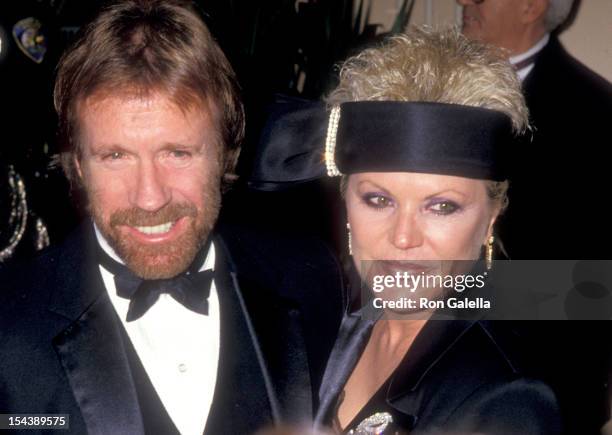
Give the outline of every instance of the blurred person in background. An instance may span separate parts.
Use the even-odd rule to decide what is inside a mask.
[[[612,232],[607,217],[591,207],[606,196],[606,187],[609,183],[610,129],[608,124],[612,113],[612,85],[573,57],[561,45],[558,34],[570,16],[574,0],[457,0],[463,7],[463,33],[470,38],[477,39],[504,49],[521,79],[533,129],[516,154],[517,163],[512,177],[509,195],[511,204],[500,222],[500,236],[510,259],[610,259],[609,246],[612,239]],[[562,209],[557,219],[550,223],[543,211],[547,206]],[[596,232],[586,235],[580,228],[591,228]]]
[[[576,13],[579,3],[572,0],[456,0],[463,8],[463,33],[467,36],[503,48],[521,80],[533,129],[516,149],[510,181],[508,211],[498,220],[499,238],[511,260],[564,259],[571,260],[612,259],[612,225],[607,213],[599,205],[609,196],[612,136],[609,124],[612,117],[612,85],[569,54],[558,39],[561,31],[570,24],[572,12]],[[595,434],[609,416],[610,410],[606,384],[612,361],[612,328],[609,322],[547,322],[530,328],[533,335],[533,352],[542,362],[542,373],[557,390],[570,433]],[[595,302],[610,295],[610,288],[606,294],[591,295]],[[608,28],[609,40],[612,40],[612,29]]]

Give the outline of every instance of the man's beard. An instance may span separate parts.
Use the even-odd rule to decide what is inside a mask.
[[[218,217],[220,206],[220,192],[209,187],[205,193],[205,201],[206,207],[202,210],[198,210],[196,206],[189,202],[171,203],[154,212],[150,212],[137,208],[121,209],[113,212],[107,222],[103,220],[101,210],[90,204],[90,210],[94,220],[105,239],[132,272],[144,279],[161,279],[174,277],[186,271],[209,236]],[[120,231],[120,227],[126,225],[131,227],[144,226],[154,226],[170,222],[174,223],[181,218],[188,218],[188,224],[181,234],[169,242],[150,244],[144,244],[134,239],[125,231]]]

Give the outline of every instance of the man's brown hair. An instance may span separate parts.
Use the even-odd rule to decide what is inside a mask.
[[[91,96],[119,93],[146,96],[152,92],[159,92],[169,96],[182,110],[194,107],[209,109],[217,123],[224,152],[225,175],[227,179],[233,172],[244,133],[244,112],[235,75],[228,61],[190,1],[184,0],[122,0],[113,2],[106,7],[84,28],[74,44],[60,59],[54,92],[54,101],[59,120],[59,135],[62,165],[70,181],[77,180],[74,157],[80,157],[80,146],[78,138],[78,105]]]

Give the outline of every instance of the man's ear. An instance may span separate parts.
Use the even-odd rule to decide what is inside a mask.
[[[523,24],[529,24],[537,22],[543,19],[548,9],[550,0],[524,0],[522,3],[521,19]]]
[[[78,156],[77,157],[76,153],[72,156],[73,162],[76,173],[81,180],[83,177],[82,170]]]

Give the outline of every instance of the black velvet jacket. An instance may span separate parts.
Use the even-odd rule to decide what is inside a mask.
[[[418,335],[404,358],[392,376],[387,388],[385,408],[392,410],[392,415],[403,431],[412,434],[517,434],[558,434],[561,430],[560,417],[555,397],[551,389],[542,382],[523,376],[520,367],[522,359],[515,350],[515,338],[503,323],[480,320],[429,320]],[[320,393],[321,404],[316,416],[317,425],[329,425],[333,419],[340,395],[368,340],[374,324],[374,320],[365,320],[356,312],[345,316],[325,373]]]

